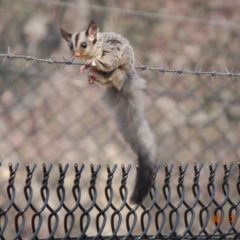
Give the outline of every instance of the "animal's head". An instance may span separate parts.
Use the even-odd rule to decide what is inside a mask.
[[[96,44],[97,38],[97,34],[99,30],[98,26],[96,24],[93,20],[91,20],[88,27],[86,31],[75,33],[72,34],[66,31],[61,28],[60,29],[62,37],[68,42],[68,45],[74,57],[85,60],[91,59],[93,56],[91,55],[95,42]]]

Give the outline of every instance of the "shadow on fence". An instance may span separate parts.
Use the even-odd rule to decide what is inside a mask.
[[[36,188],[32,182],[37,164],[30,167],[27,163],[26,168],[27,174],[23,191],[25,199],[20,199],[21,202],[27,201],[22,208],[18,203],[21,191],[16,187],[16,175],[19,168],[18,162],[14,167],[10,162],[8,168],[9,177],[6,186],[6,190],[8,198],[4,204],[1,199],[0,212],[0,239],[21,239],[121,239],[240,239],[239,209],[240,197],[240,163],[238,162],[238,178],[235,186],[229,185],[229,178],[233,164],[223,164],[223,180],[220,184],[214,182],[216,172],[219,164],[209,164],[207,187],[208,196],[201,196],[200,175],[203,165],[193,164],[194,177],[189,190],[184,187],[189,180],[186,174],[189,165],[178,165],[178,176],[172,176],[173,164],[164,166],[165,177],[162,176],[162,188],[157,180],[153,187],[148,199],[141,206],[130,206],[127,201],[128,193],[127,180],[131,166],[121,166],[121,179],[118,184],[119,190],[118,204],[114,203],[118,191],[111,185],[117,165],[110,168],[107,164],[107,179],[104,190],[105,202],[103,208],[98,204],[100,193],[96,186],[97,179],[101,166],[90,165],[91,175],[89,186],[81,186],[81,176],[85,167],[74,164],[74,181],[71,187],[71,191],[74,202],[69,206],[66,201],[68,196],[65,181],[68,171],[69,165],[58,165],[58,173],[57,184],[52,191],[49,182],[53,165],[42,164],[42,175],[40,189]],[[88,208],[82,204],[83,192],[87,188],[88,194]],[[64,234],[60,237],[55,235],[60,226],[59,222],[63,222]],[[39,199],[42,204],[35,203],[33,199],[35,192],[41,193]],[[50,202],[50,195],[56,193],[58,201]],[[177,191],[178,198],[177,202],[171,198],[174,191]],[[176,182],[176,190],[171,187],[170,180]],[[189,202],[188,198],[192,193],[194,201]],[[105,228],[109,228],[108,235],[103,234]],[[230,186],[234,194],[230,200]],[[124,234],[119,234],[123,228],[127,228]],[[28,223],[29,227],[28,233],[24,232]],[[61,210],[65,211],[63,215],[59,215]],[[90,215],[96,209],[96,214]],[[6,229],[11,228],[10,234]],[[137,228],[139,233],[134,233]],[[46,210],[49,214],[43,214]],[[45,222],[46,228],[42,228]],[[15,215],[11,214],[14,209]],[[73,229],[76,230],[73,236]],[[1,197],[3,200],[4,192]]]

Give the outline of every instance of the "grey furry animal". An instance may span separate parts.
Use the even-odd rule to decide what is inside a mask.
[[[152,186],[153,175],[156,164],[156,144],[148,123],[144,116],[142,97],[142,91],[145,86],[145,81],[138,76],[134,66],[134,55],[133,50],[128,41],[120,35],[113,32],[99,32],[99,28],[92,19],[86,31],[72,34],[60,28],[62,36],[68,43],[70,49],[74,56],[88,62],[91,66],[85,66],[81,67],[81,72],[88,68],[89,74],[88,80],[90,84],[97,82],[106,87],[103,94],[103,99],[105,103],[112,111],[118,128],[124,138],[130,145],[133,151],[137,154],[138,160],[138,164],[136,180],[134,189],[130,199],[131,203],[141,204],[148,193]]]

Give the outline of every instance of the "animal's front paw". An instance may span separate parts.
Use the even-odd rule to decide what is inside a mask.
[[[86,65],[84,65],[80,67],[80,73],[82,74],[85,70],[90,68],[90,66]]]
[[[88,76],[88,80],[89,84],[94,84],[94,81],[97,79],[92,75],[91,74]]]
[[[94,60],[91,60],[87,59],[86,62],[87,65],[84,65],[80,67],[80,73],[82,74],[85,70],[89,69],[92,65],[92,61]]]
[[[86,66],[84,65],[80,67],[80,73],[82,74],[86,68]]]

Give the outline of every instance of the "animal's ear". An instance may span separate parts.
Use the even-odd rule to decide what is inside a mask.
[[[88,37],[90,41],[94,41],[96,39],[97,33],[99,30],[98,26],[96,24],[92,19],[89,24],[88,28],[86,32],[86,36]]]
[[[60,27],[61,34],[64,39],[68,42],[69,42],[72,36],[72,34],[67,32],[61,28]]]

